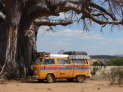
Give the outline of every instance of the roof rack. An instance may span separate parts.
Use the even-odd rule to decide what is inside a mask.
[[[69,55],[69,59],[90,59],[90,58],[87,53],[88,52],[82,51],[68,51],[63,53]]]
[[[64,52],[64,54],[73,55],[88,55],[87,52],[83,51],[66,51],[68,52]]]

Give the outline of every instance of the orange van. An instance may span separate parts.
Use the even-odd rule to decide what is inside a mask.
[[[57,54],[51,54],[49,55],[44,57],[40,57],[40,62],[37,62],[39,63],[33,65],[33,69],[34,73],[33,75],[36,79],[41,80],[47,80],[47,82],[52,83],[50,82],[55,82],[56,79],[66,79],[70,81],[72,81],[74,79],[79,82],[83,82],[87,77],[91,77],[91,70],[90,63],[89,65],[90,60],[89,56],[79,55],[75,57],[74,55]]]

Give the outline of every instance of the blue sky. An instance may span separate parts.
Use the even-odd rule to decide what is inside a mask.
[[[40,27],[38,35],[37,44],[37,48],[39,52],[42,51],[47,51],[52,53],[56,53],[61,50],[69,51],[70,50],[82,51],[86,51],[91,55],[118,55],[116,54],[120,55],[123,54],[123,28],[121,27],[113,27],[113,28],[112,32],[110,26],[105,27],[103,30],[103,31],[104,32],[100,31],[100,27],[98,25],[94,24],[90,27],[90,31],[88,32],[84,31],[81,25],[83,24],[79,23],[75,23],[73,24],[65,27],[61,26],[58,26],[54,27],[54,30],[56,31],[45,31],[48,27],[46,26]],[[64,16],[62,15],[61,15],[62,17]]]

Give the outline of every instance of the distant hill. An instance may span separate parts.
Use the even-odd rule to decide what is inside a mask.
[[[106,55],[91,55],[90,57],[93,59],[110,59],[115,57],[119,57],[120,56],[116,56]]]
[[[107,55],[90,55],[90,56],[94,61],[92,62],[97,62],[102,63],[106,65],[110,63],[111,61],[111,59],[116,58],[123,58],[123,56],[121,55],[113,55],[115,56]]]

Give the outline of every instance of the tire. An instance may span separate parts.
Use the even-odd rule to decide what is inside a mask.
[[[55,81],[55,76],[52,74],[48,74],[46,78],[47,82],[50,83],[54,83]]]
[[[78,75],[77,77],[76,75],[76,81],[82,83],[86,80],[86,76],[82,75]]]
[[[40,83],[45,81],[41,79],[38,79],[38,83],[39,81]]]
[[[72,82],[73,80],[73,78],[68,78],[67,81]]]

